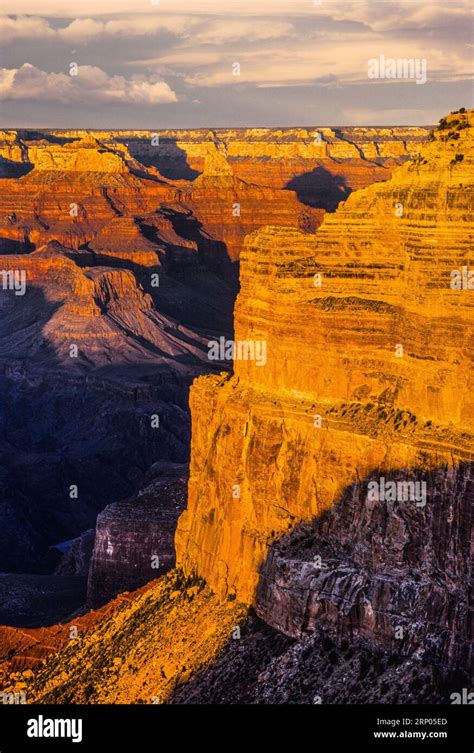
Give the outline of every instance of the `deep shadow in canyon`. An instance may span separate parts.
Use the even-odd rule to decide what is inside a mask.
[[[2,400],[0,406],[0,472],[1,488],[0,573],[50,574],[59,561],[58,550],[50,548],[94,527],[97,514],[109,504],[136,493],[149,469],[158,461],[182,464],[189,461],[190,429],[188,391],[194,377],[220,367],[207,359],[207,349],[199,357],[166,353],[143,338],[132,323],[122,333],[136,344],[140,357],[135,364],[121,360],[120,352],[106,353],[100,365],[89,362],[85,354],[75,362],[60,354],[42,332],[60,305],[49,302],[40,286],[29,285],[24,296],[15,297],[14,291],[0,290],[2,313],[0,332],[0,377]],[[154,310],[175,320],[179,337],[184,344],[188,337],[184,325],[201,336],[232,336],[237,264],[215,262],[211,271],[206,265],[213,252],[213,239],[206,239],[207,258],[199,256],[176,273],[172,262],[165,268],[144,268],[130,261],[96,258],[91,270],[100,269],[100,264],[131,270],[137,282],[153,298]],[[152,272],[160,272],[160,288],[155,289],[149,284]],[[150,427],[150,415],[160,415],[159,430]],[[219,259],[225,254],[225,245],[216,241]],[[81,252],[70,257],[83,268]],[[86,252],[88,266],[95,260]],[[191,234],[199,235],[200,229],[192,227]]]
[[[347,184],[346,178],[342,175],[334,174],[322,166],[319,166],[308,172],[298,175],[291,179],[285,186],[285,188],[295,191],[298,198],[302,203],[315,208],[322,208],[329,212],[334,212],[339,204],[347,199],[352,190]]]
[[[448,703],[450,694],[470,685],[472,669],[470,654],[470,542],[474,504],[474,462],[465,462],[453,469],[443,466],[428,472],[421,469],[408,473],[404,470],[385,474],[387,481],[425,480],[427,487],[427,504],[368,499],[369,482],[380,480],[383,471],[345,489],[338,504],[309,523],[299,524],[271,546],[263,564],[255,601],[238,634],[231,638],[215,662],[175,690],[171,703],[226,704],[363,704]]]
[[[194,181],[201,173],[193,168],[189,165],[186,152],[178,146],[177,140],[173,138],[160,136],[160,149],[153,148],[149,150],[143,149],[143,140],[126,140],[130,154],[137,159],[144,165],[148,167],[155,167],[163,177],[169,180],[177,180]]]

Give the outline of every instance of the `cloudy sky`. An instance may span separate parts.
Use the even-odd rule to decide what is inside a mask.
[[[51,127],[140,128],[244,126],[432,124],[450,110],[472,105],[472,71],[473,47],[471,0],[232,0],[2,0],[6,14],[0,21],[1,62],[0,69],[1,124],[5,127]],[[426,61],[426,84],[406,80],[368,77],[368,59],[380,57]]]

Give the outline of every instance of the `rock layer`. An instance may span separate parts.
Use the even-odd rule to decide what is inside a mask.
[[[333,210],[352,190],[389,177],[394,166],[418,151],[420,143],[428,137],[429,130],[421,128],[241,129],[144,132],[124,131],[0,131],[0,155],[3,160],[0,187],[3,211],[0,217],[0,234],[3,246],[9,243],[43,245],[54,238],[73,248],[90,241],[117,216],[130,216],[153,211],[163,202],[183,201],[192,208],[216,239],[227,244],[230,258],[238,258],[244,235],[272,218],[273,223],[313,229],[319,224],[323,208]],[[120,226],[116,224],[113,232],[120,244]]]
[[[249,343],[262,340],[268,345],[264,362],[235,360],[234,375],[200,377],[192,387],[193,436],[188,510],[181,516],[176,539],[179,569],[170,573],[106,617],[83,640],[70,643],[20,683],[32,702],[181,702],[314,703],[446,701],[450,682],[467,681],[458,664],[466,658],[468,559],[472,489],[472,303],[470,291],[449,287],[450,265],[470,263],[468,217],[472,147],[471,114],[458,118],[458,139],[441,127],[420,157],[394,174],[393,180],[356,193],[312,235],[292,229],[266,228],[248,237],[242,259],[242,286],[236,312],[236,340]],[[427,483],[422,501],[381,498],[380,479]],[[252,614],[244,620],[251,602],[269,625]],[[371,481],[379,485],[376,497],[368,495]],[[455,669],[454,675],[440,678],[439,671]],[[18,688],[13,675],[10,690]]]
[[[474,503],[474,462],[453,468],[441,468],[424,476],[429,493],[429,504],[417,506],[413,501],[401,502],[373,501],[362,484],[349,488],[340,503],[310,525],[302,525],[273,546],[263,564],[256,599],[256,612],[269,625],[290,636],[300,638],[321,628],[335,641],[357,642],[374,651],[385,651],[394,656],[416,656],[445,670],[469,669],[469,602],[470,544]],[[407,477],[402,471],[390,477],[397,482]]]
[[[262,213],[271,210],[275,222],[288,223],[297,227],[307,222],[310,216],[316,222],[321,213],[301,205],[294,190],[282,190],[282,185],[262,187],[235,177],[226,152],[219,151],[214,140],[205,141],[203,171],[199,184],[179,178],[173,181],[166,181],[152,162],[160,157],[160,147],[145,139],[137,153],[144,159],[146,164],[139,162],[130,152],[125,139],[117,140],[110,134],[80,132],[77,139],[47,133],[3,132],[0,142],[0,151],[4,156],[4,168],[0,182],[2,209],[0,216],[0,249],[8,251],[16,244],[21,251],[56,240],[67,246],[77,248],[88,243],[100,253],[127,259],[149,266],[158,263],[157,255],[158,249],[148,238],[142,238],[137,218],[143,220],[164,203],[180,202],[197,212],[197,221],[203,223],[214,239],[228,244],[228,254],[231,259],[238,258],[244,234],[262,224]],[[253,214],[250,209],[263,202],[260,212]],[[200,174],[187,166],[193,176]],[[242,207],[242,212],[235,210],[236,203]]]
[[[96,514],[106,505],[135,493],[147,468],[159,459],[181,463],[188,461],[187,389],[195,375],[216,371],[216,364],[207,358],[208,340],[233,334],[233,302],[238,288],[238,260],[244,236],[269,221],[313,233],[327,209],[332,209],[356,186],[388,178],[397,162],[404,160],[427,135],[426,129],[321,130],[319,142],[311,129],[160,132],[158,144],[149,132],[9,131],[0,132],[0,271],[1,275],[0,378],[5,401],[0,412],[1,442],[0,475],[5,492],[0,503],[5,523],[0,532],[0,567],[16,571],[47,570],[54,566],[49,547],[94,525]],[[151,430],[151,416],[160,414],[160,430]],[[77,487],[80,504],[69,497],[71,487]],[[24,276],[24,292],[13,286]]]
[[[241,259],[241,290],[236,304],[235,336],[236,342],[266,342],[266,363],[254,359],[234,360],[234,377],[205,377],[194,382],[190,400],[193,421],[188,510],[180,518],[177,535],[177,561],[188,573],[197,571],[219,595],[235,594],[241,600],[252,602],[269,544],[302,520],[310,520],[339,501],[344,488],[375,473],[385,475],[400,469],[415,475],[443,466],[453,469],[473,457],[473,290],[452,289],[450,272],[472,264],[472,178],[473,148],[472,113],[448,119],[448,128],[436,131],[417,159],[398,169],[391,180],[356,192],[333,214],[328,214],[314,236],[280,228],[264,228],[248,237]]]
[[[108,506],[98,515],[94,549],[89,572],[87,602],[88,607],[97,608],[120,593],[134,590],[173,568],[175,563],[174,536],[178,517],[185,506],[186,496],[186,479],[168,479],[164,471],[161,479],[138,496]]]

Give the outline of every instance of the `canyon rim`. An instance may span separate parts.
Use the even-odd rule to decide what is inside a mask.
[[[30,702],[223,702],[231,696],[243,702],[310,703],[316,695],[333,703],[422,701],[442,703],[458,682],[469,683],[469,549],[473,495],[472,304],[469,287],[452,285],[452,271],[472,265],[472,110],[447,115],[436,129],[323,129],[323,145],[303,142],[313,134],[288,130],[281,155],[270,131],[178,134],[177,149],[206,155],[188,162],[199,178],[170,180],[130,155],[147,149],[146,135],[116,133],[4,132],[5,168],[23,178],[3,177],[4,205],[2,378],[9,405],[4,414],[5,445],[11,458],[23,431],[30,445],[6,470],[16,492],[14,508],[4,497],[3,558],[2,680],[7,698],[24,693]],[[327,192],[316,185],[308,205],[282,184],[263,186],[236,176],[271,146],[279,171],[339,173],[347,189],[334,212],[322,206]],[[213,214],[249,192],[270,197],[273,224],[263,226],[250,210],[231,217],[237,227],[216,229]],[[309,652],[318,674],[300,686],[301,652]],[[234,344],[234,362],[211,357],[212,342]],[[266,359],[259,362],[256,351],[238,349],[240,343],[266,343]],[[207,180],[212,191],[212,214],[199,196]],[[25,294],[17,295],[12,272],[24,271]],[[358,686],[364,672],[376,672],[369,693]],[[80,208],[71,222],[62,218],[72,203]],[[46,497],[29,495],[43,484],[50,478]],[[24,528],[15,548],[11,544],[22,520]],[[237,686],[232,672],[247,667]],[[11,421],[14,412],[23,417],[20,429]]]
[[[25,717],[37,738],[51,712],[51,736],[61,736],[53,720],[84,720],[84,743],[88,743],[88,710],[157,708],[172,719],[196,707],[304,707],[336,729],[347,718],[359,739],[374,742],[392,713],[396,739],[413,738],[416,709],[424,709],[418,740],[456,743],[462,730],[455,708],[474,704],[472,653],[472,516],[474,504],[474,110],[470,108],[469,6],[462,0],[443,10],[437,3],[338,2],[233,1],[225,11],[212,1],[145,2],[132,9],[127,1],[84,3],[79,10],[53,1],[41,11],[26,1],[2,19],[7,67],[0,69],[3,122],[0,139],[0,714],[21,706],[42,717]],[[377,710],[378,717],[349,717],[355,706]]]

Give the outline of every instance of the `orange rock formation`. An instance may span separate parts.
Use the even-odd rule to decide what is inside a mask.
[[[129,225],[111,224],[115,218],[143,216],[154,211],[164,202],[182,201],[217,240],[225,242],[230,259],[238,259],[244,236],[271,217],[273,223],[314,230],[319,223],[329,195],[329,208],[333,208],[351,190],[389,177],[394,165],[407,158],[428,135],[427,129],[342,129],[337,132],[327,128],[315,129],[246,129],[214,131],[161,131],[156,145],[150,132],[51,131],[47,132],[0,131],[0,156],[4,170],[25,170],[19,180],[0,177],[0,241],[23,244],[26,251],[30,244],[41,245],[55,239],[74,248],[94,240],[100,232],[113,233],[117,245],[128,245]],[[297,196],[308,205],[302,206]]]
[[[310,520],[337,501],[344,488],[378,470],[450,468],[471,457],[474,449],[473,290],[452,289],[452,271],[473,266],[472,243],[473,139],[473,113],[449,118],[447,128],[438,130],[416,158],[394,172],[393,179],[353,193],[335,214],[328,215],[314,236],[293,229],[266,227],[247,237],[241,259],[241,289],[235,309],[235,341],[266,341],[266,365],[253,360],[235,360],[233,377],[203,377],[194,382],[190,398],[193,421],[188,510],[180,518],[177,535],[177,561],[188,574],[196,570],[221,597],[231,594],[252,603],[261,565],[270,543],[300,520]]]
[[[327,214],[316,233],[301,232],[301,215],[288,227],[271,225],[248,235],[241,258],[241,288],[235,312],[235,341],[265,341],[267,362],[235,360],[234,375],[206,376],[195,381],[190,396],[193,424],[188,508],[180,519],[176,538],[178,570],[159,581],[119,611],[105,617],[96,629],[48,659],[26,683],[29,701],[52,702],[158,702],[168,699],[175,687],[214,660],[254,599],[260,570],[270,544],[303,520],[309,520],[336,503],[348,484],[361,484],[370,473],[404,469],[418,473],[441,466],[450,475],[461,461],[473,459],[473,347],[474,328],[472,290],[452,287],[452,272],[473,266],[470,210],[473,185],[472,113],[448,119],[448,127],[437,131],[418,156],[397,169],[391,179],[353,193],[334,214]],[[202,176],[185,187],[186,201],[194,202],[193,216],[207,216],[217,228],[220,209],[205,207],[206,195],[227,185],[226,203],[242,198],[252,159],[259,153],[257,190],[266,201],[266,186],[284,185],[297,163],[304,173],[320,167],[350,175],[350,165],[334,161],[354,158],[360,187],[370,174],[391,173],[395,162],[416,151],[424,129],[407,129],[402,139],[391,129],[340,129],[342,134],[322,128],[324,146],[314,144],[314,133],[297,128],[275,154],[267,129],[253,129],[236,145],[238,133],[168,133]],[[106,254],[110,235],[96,228],[90,235],[91,249],[95,240]],[[93,298],[104,294],[108,279],[98,272],[99,278],[81,284],[94,286]],[[132,134],[94,134],[98,140],[129,138]],[[146,161],[147,148],[137,145],[129,153]],[[134,227],[128,219],[123,225],[133,238]],[[156,192],[177,190],[157,183]],[[138,205],[143,196],[129,188]],[[62,137],[81,138],[83,134],[72,132]],[[146,306],[146,295],[141,294],[139,308]],[[68,280],[70,266],[62,262]]]

